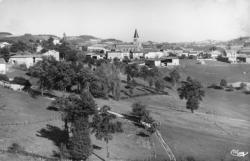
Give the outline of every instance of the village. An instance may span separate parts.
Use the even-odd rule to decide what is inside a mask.
[[[0,161],[186,161],[250,161],[250,52],[249,11],[250,3],[246,0],[239,1],[229,0],[196,1],[192,0],[162,0],[156,1],[126,0],[71,0],[45,0],[41,2],[37,0],[0,0],[0,157]]]

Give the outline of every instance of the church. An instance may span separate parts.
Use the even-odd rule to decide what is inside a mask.
[[[123,43],[115,44],[113,50],[121,52],[129,52],[131,53],[138,52],[142,51],[142,46],[139,36],[137,29],[136,28],[134,34],[133,38],[133,42],[131,43]]]

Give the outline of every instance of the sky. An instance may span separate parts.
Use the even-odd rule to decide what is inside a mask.
[[[217,40],[228,40],[242,36],[246,36],[250,35],[250,0],[0,0],[0,32],[10,32],[14,34],[19,35],[26,33],[37,34],[54,34],[61,37],[65,31],[67,36],[88,35],[92,35],[101,38],[114,38],[126,41],[132,41],[134,31],[136,28],[142,41],[170,42],[199,41],[210,39]]]

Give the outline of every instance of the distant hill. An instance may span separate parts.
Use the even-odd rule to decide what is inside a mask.
[[[239,44],[237,45],[243,44],[249,42],[250,42],[250,37],[248,36],[246,37],[240,37],[236,39],[230,40],[229,43],[232,44]]]
[[[12,35],[11,33],[7,32],[0,32],[0,37],[4,37]]]
[[[115,44],[118,43],[122,43],[123,41],[117,39],[111,38],[107,39],[104,39],[100,42],[103,43],[111,43]]]
[[[25,43],[34,42],[38,40],[46,40],[50,38],[51,37],[56,38],[60,38],[54,35],[35,35],[29,34],[25,34],[23,35],[18,36],[14,35],[10,35],[5,37],[0,37],[1,42],[2,41],[13,42],[21,41]]]

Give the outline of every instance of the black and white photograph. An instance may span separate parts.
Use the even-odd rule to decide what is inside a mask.
[[[0,0],[0,161],[250,161],[250,0]]]

